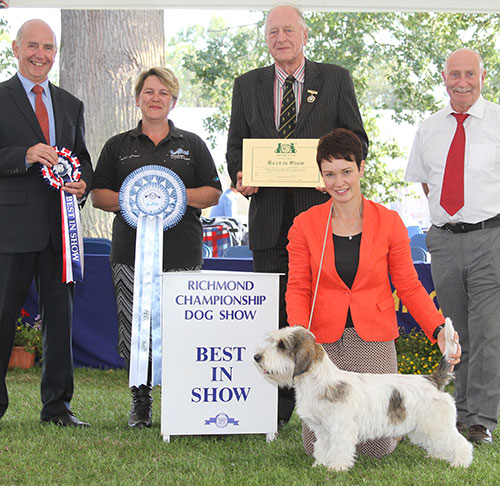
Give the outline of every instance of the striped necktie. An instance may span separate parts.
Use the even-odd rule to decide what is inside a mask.
[[[280,114],[280,125],[278,131],[281,138],[288,138],[292,136],[294,132],[296,124],[296,102],[293,87],[295,79],[293,76],[289,76],[285,81],[284,86],[284,91]]]

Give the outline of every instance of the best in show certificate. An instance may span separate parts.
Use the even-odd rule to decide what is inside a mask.
[[[316,155],[318,139],[243,139],[242,184],[246,186],[267,187],[315,187],[324,185],[316,161]]]

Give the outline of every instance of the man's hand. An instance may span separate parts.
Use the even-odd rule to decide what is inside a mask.
[[[55,148],[47,144],[39,143],[29,148],[26,153],[26,157],[27,163],[31,165],[38,162],[48,167],[52,167],[54,165],[58,163],[58,157]]]
[[[242,183],[242,171],[238,171],[237,174],[236,190],[245,196],[250,196],[258,192],[259,188],[258,187],[250,186],[243,186]]]
[[[62,189],[66,192],[73,194],[78,198],[81,198],[85,193],[86,187],[87,187],[86,183],[82,180],[81,180],[77,182],[71,182],[65,183]]]

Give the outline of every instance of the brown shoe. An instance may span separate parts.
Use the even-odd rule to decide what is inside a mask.
[[[468,440],[473,443],[492,444],[492,438],[491,431],[485,427],[481,425],[477,424],[478,425],[473,425],[469,428],[468,435]]]
[[[466,435],[468,431],[468,427],[467,426],[464,422],[458,421],[456,423],[456,427],[459,433],[463,435]]]

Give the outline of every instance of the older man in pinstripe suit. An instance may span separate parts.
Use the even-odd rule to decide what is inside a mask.
[[[277,138],[293,136],[293,138],[318,138],[336,128],[341,127],[354,131],[363,141],[366,155],[368,142],[357,103],[352,80],[348,71],[337,65],[317,63],[305,59],[303,49],[307,42],[308,32],[302,13],[295,7],[288,5],[278,5],[268,12],[265,27],[265,35],[269,51],[275,61],[273,65],[253,70],[237,78],[234,84],[231,117],[226,155],[229,174],[238,191],[251,199],[249,210],[249,242],[254,256],[254,271],[282,273],[280,281],[280,327],[287,326],[284,296],[288,274],[287,234],[295,216],[314,205],[325,202],[329,196],[324,192],[309,188],[257,187],[242,186],[242,142],[244,138]],[[289,419],[294,407],[293,391],[285,389],[279,391],[278,410],[278,427],[284,425]],[[293,86],[292,129],[283,134],[282,99],[288,96],[287,86]],[[286,122],[290,122],[290,113]]]

